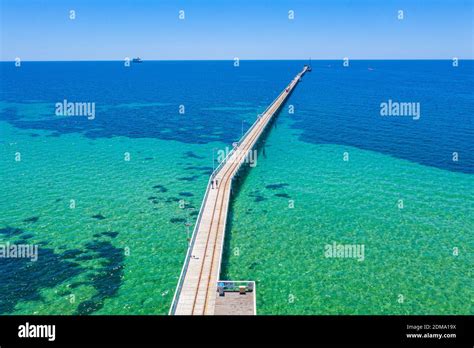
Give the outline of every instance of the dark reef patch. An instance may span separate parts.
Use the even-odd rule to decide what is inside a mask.
[[[90,314],[102,308],[104,304],[105,299],[116,295],[122,282],[125,255],[123,249],[114,247],[109,241],[95,241],[94,242],[90,242],[86,245],[89,250],[95,253],[94,257],[104,259],[100,261],[101,268],[93,273],[89,280],[91,285],[96,289],[97,293],[89,299],[80,303],[78,306],[76,314],[83,315]]]
[[[17,236],[23,233],[24,231],[18,228],[14,228],[9,226],[5,227],[0,229],[0,234],[4,235],[7,237],[12,237]]]
[[[259,190],[255,190],[249,194],[249,196],[254,198],[254,201],[258,203],[263,201],[266,200],[266,199],[263,194],[261,194],[257,191]]]
[[[96,238],[100,238],[104,236],[111,237],[109,238],[114,238],[120,233],[111,231],[105,231],[107,232],[97,233],[93,235]]]
[[[178,180],[183,181],[195,181],[198,177],[199,179],[199,175],[194,175],[187,177],[183,177],[177,178]]]
[[[251,263],[249,267],[249,269],[256,269],[254,268],[261,264],[261,262],[259,261],[255,261]]]
[[[253,192],[248,195],[251,197],[253,197],[255,202],[261,202],[267,199],[263,196],[263,195],[256,192]]]
[[[283,183],[279,184],[271,184],[264,186],[268,189],[274,190],[283,188],[289,186],[287,183]]]
[[[71,249],[65,250],[61,253],[56,253],[54,249],[48,248],[46,242],[36,243],[40,246],[38,250],[38,257],[35,262],[28,258],[6,258],[0,259],[0,273],[3,278],[0,284],[0,315],[14,312],[17,304],[21,301],[44,301],[40,291],[49,288],[54,288],[72,280],[82,272],[88,278],[84,281],[74,282],[68,287],[73,288],[83,285],[91,286],[96,289],[96,294],[89,299],[79,304],[76,314],[90,314],[102,307],[105,299],[116,295],[122,281],[125,254],[123,249],[114,247],[110,241],[99,241],[87,242],[84,249]],[[20,236],[24,241],[33,236],[18,228],[7,227],[0,229],[0,233],[10,237]],[[101,267],[90,270],[77,262],[93,260]],[[119,232],[108,231],[101,234],[115,239]],[[64,293],[70,293],[68,289]]]
[[[21,238],[13,242],[15,244],[28,244],[29,240],[28,242],[28,239],[25,239]]]
[[[202,171],[203,174],[211,174],[213,170],[213,168],[209,166],[196,166],[190,165],[184,168],[184,169],[188,171]]]
[[[41,290],[47,288],[52,288],[72,278],[81,273],[82,269],[79,265],[66,259],[63,254],[56,254],[53,249],[43,247],[38,249],[38,258],[36,262],[26,258],[5,258],[0,261],[0,274],[2,274],[2,280],[0,283],[0,314],[7,314],[13,312],[17,304],[21,301],[42,301]]]
[[[20,238],[23,240],[25,240],[25,241],[34,237],[34,235],[30,233],[23,233]]]
[[[179,195],[185,197],[190,197],[194,196],[194,194],[189,192],[180,192]]]
[[[285,198],[291,198],[288,194],[284,193],[276,193],[278,194],[274,194],[274,196]]]
[[[79,281],[81,282],[76,282],[69,284],[69,288],[74,289],[78,287],[83,285],[87,285],[87,282]]]
[[[58,295],[63,297],[72,294],[71,291],[67,290],[63,291],[58,291],[57,293]]]
[[[184,218],[171,218],[170,221],[172,223],[182,223],[186,222],[186,219]]]
[[[94,255],[87,254],[83,254],[75,258],[75,261],[87,261],[91,260],[95,258]]]
[[[38,221],[39,219],[39,217],[37,216],[29,218],[23,220],[23,222],[32,223],[34,223]]]
[[[107,232],[103,232],[102,235],[109,236],[107,237],[115,238],[117,237],[119,233],[118,232],[110,231],[105,231]]]
[[[166,203],[178,202],[182,199],[175,197],[170,197],[165,200]]]
[[[159,191],[157,192],[164,193],[168,191],[168,190],[165,186],[157,184],[158,185],[153,186],[153,189],[157,189]]]
[[[97,215],[94,215],[91,217],[99,220],[102,220],[106,218],[101,214],[95,214]]]
[[[65,259],[70,259],[75,258],[82,254],[83,252],[82,250],[76,249],[71,249],[64,251],[62,254],[62,258]]]
[[[187,158],[203,159],[206,158],[195,154],[191,151],[188,151],[184,153],[184,157]]]

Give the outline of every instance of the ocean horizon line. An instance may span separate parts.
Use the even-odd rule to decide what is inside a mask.
[[[451,61],[455,58],[459,61],[472,61],[474,58],[461,58],[455,57],[449,58],[411,58],[389,59],[366,58],[360,59],[352,58],[348,57],[350,61]],[[153,62],[207,62],[222,61],[233,62],[234,59],[142,59],[142,61]],[[303,59],[240,59],[238,60],[246,62],[251,61],[295,61],[308,62],[309,60],[314,61],[342,61],[345,57],[344,58],[318,59],[309,58]],[[116,59],[114,60],[20,60],[23,62],[35,63],[50,62],[122,62],[126,59]],[[0,60],[0,63],[15,63],[15,60]],[[134,58],[130,58],[131,61]]]

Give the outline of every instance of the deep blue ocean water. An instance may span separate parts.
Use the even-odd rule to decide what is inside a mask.
[[[172,139],[187,143],[204,143],[215,140],[231,143],[241,135],[242,119],[246,120],[243,127],[248,127],[254,119],[255,105],[260,112],[278,93],[280,88],[296,74],[307,61],[243,61],[237,69],[228,61],[194,61],[172,62],[145,61],[127,68],[120,62],[26,62],[18,69],[11,63],[0,63],[2,77],[1,100],[6,102],[33,103],[39,101],[51,104],[51,114],[46,114],[44,119],[23,119],[14,108],[8,108],[0,114],[0,118],[19,128],[49,130],[54,137],[67,133],[79,133],[89,138],[124,136],[132,138],[149,138]],[[330,143],[348,145],[379,152],[431,166],[469,173],[474,173],[474,130],[472,118],[474,99],[474,65],[472,61],[463,61],[455,68],[447,61],[351,61],[349,67],[343,67],[341,61],[313,61],[312,78],[306,78],[291,101],[296,107],[294,127],[302,130],[301,139],[313,143]],[[51,119],[55,103],[65,100],[95,102],[98,116],[92,126],[86,118]],[[380,104],[389,100],[420,103],[421,116],[418,121],[409,117],[380,117]],[[237,104],[249,108],[251,116],[242,116],[242,108],[226,107]],[[185,117],[176,117],[180,105],[185,105]],[[452,161],[452,152],[459,152],[459,162]],[[136,102],[136,108],[123,105]],[[138,104],[151,103],[149,107]]]

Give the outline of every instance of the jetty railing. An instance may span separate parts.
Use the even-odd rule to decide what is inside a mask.
[[[220,162],[211,175],[211,178],[214,178],[223,166],[227,163],[228,159],[232,156],[235,151],[236,148],[240,146],[243,141],[245,140],[248,135],[255,127],[259,122],[262,119],[259,117],[247,130],[244,134],[235,145],[232,149],[226,156],[223,161]],[[261,116],[265,115],[268,111],[282,95],[286,89],[286,87],[267,107],[263,112],[258,115]]]
[[[175,293],[173,298],[171,307],[168,315],[174,315],[176,308],[178,302],[177,301],[181,292],[181,291],[191,255],[191,252],[194,245],[197,233],[197,229],[199,225],[202,218],[202,214],[204,206],[211,188],[211,181],[212,177],[210,177],[207,185],[204,197],[202,201],[193,231],[191,239],[189,243],[185,259],[180,275]]]

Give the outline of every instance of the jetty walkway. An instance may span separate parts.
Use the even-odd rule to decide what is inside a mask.
[[[285,102],[304,74],[312,68],[306,64],[303,69],[283,90],[264,112],[260,114],[255,122],[235,145],[232,150],[213,172],[210,177],[189,245],[188,251],[184,263],[169,313],[173,315],[256,314],[256,290],[255,283],[251,281],[223,281],[219,280],[225,233],[233,180],[243,163],[247,161],[249,155],[273,117]]]

